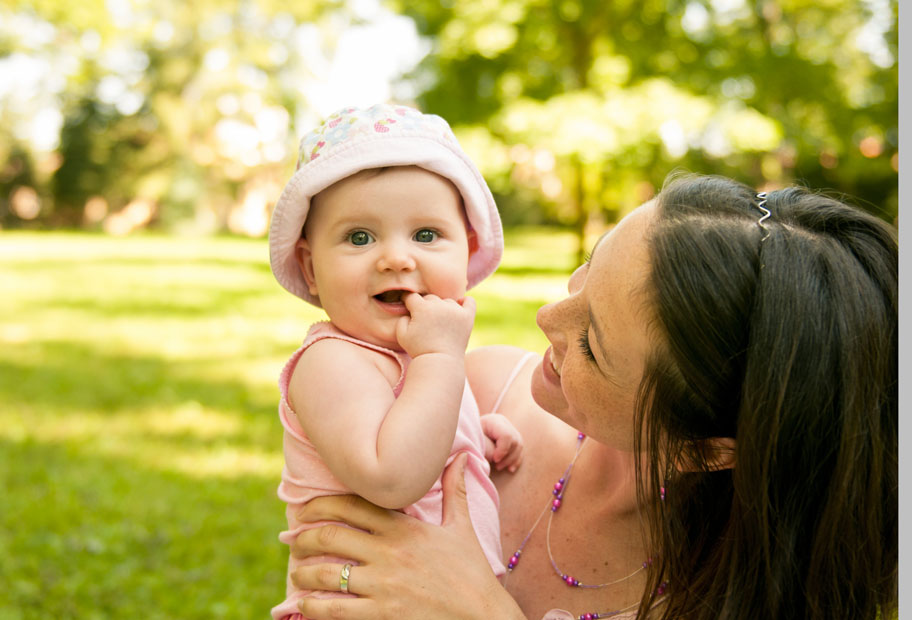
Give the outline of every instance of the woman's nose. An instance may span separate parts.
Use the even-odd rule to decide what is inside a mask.
[[[377,262],[377,269],[380,271],[411,271],[415,269],[416,265],[414,257],[407,244],[395,241],[390,241],[383,244],[380,255]]]
[[[562,343],[566,340],[563,336],[562,319],[566,317],[567,311],[567,299],[561,301],[544,305],[538,311],[536,315],[536,323],[549,341],[549,342],[562,348]]]
[[[564,334],[573,324],[580,312],[580,299],[577,294],[580,290],[585,280],[585,265],[575,270],[571,276],[568,283],[569,296],[559,301],[544,305],[538,311],[536,315],[536,323],[552,344],[560,345],[570,340]]]

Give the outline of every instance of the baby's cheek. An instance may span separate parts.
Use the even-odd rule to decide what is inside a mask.
[[[440,278],[431,289],[440,292],[434,293],[442,298],[460,300],[465,297],[467,285],[466,279]]]

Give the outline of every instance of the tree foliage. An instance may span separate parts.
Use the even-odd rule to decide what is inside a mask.
[[[38,0],[0,9],[0,61],[9,74],[33,81],[23,94],[1,91],[0,124],[0,224],[21,224],[12,196],[23,184],[37,188],[43,204],[37,223],[75,225],[86,223],[86,204],[102,202],[102,216],[133,204],[148,204],[138,223],[178,224],[189,220],[208,221],[210,229],[227,228],[239,204],[252,204],[251,212],[239,216],[266,220],[264,196],[275,194],[294,159],[290,117],[308,106],[295,87],[308,72],[295,48],[323,25],[324,15],[345,13],[340,2],[229,2],[210,0],[188,3],[175,0],[62,3],[52,0]],[[58,124],[56,149],[29,148],[29,131],[43,135]],[[33,126],[43,117],[47,121],[43,130]]]
[[[554,214],[582,228],[588,215],[604,211],[610,220],[648,197],[673,168],[732,176],[764,190],[796,182],[846,192],[868,201],[867,206],[891,220],[897,209],[897,3],[893,0],[659,0],[602,2],[598,0],[471,0],[457,2],[413,1],[396,3],[436,45],[418,71],[428,85],[419,101],[459,125],[489,127],[492,139],[511,155],[512,165],[499,166],[501,203],[545,199]]]
[[[492,185],[506,222],[555,221],[574,226],[582,234],[591,219],[611,221],[652,195],[673,169],[725,174],[765,190],[797,182],[858,196],[871,209],[892,220],[897,213],[897,0],[459,0],[394,0],[387,5],[413,19],[431,51],[408,79],[422,108],[448,118]],[[112,213],[141,200],[152,224],[176,226],[193,219],[214,229],[230,227],[235,216],[263,222],[293,164],[295,130],[315,122],[311,95],[301,82],[313,76],[312,49],[331,56],[334,41],[358,19],[351,5],[340,0],[284,3],[273,0],[200,0],[120,0],[62,3],[55,0],[20,0],[0,9],[0,69],[17,66],[25,84],[0,89],[0,225],[22,225],[13,197],[21,187],[33,188],[42,205],[35,221],[44,224],[92,224],[90,204]],[[28,131],[51,132],[57,128],[55,149],[34,150],[24,136]]]

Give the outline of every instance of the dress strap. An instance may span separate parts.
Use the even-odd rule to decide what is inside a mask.
[[[528,360],[533,357],[537,357],[537,354],[532,352],[526,352],[520,359],[512,370],[501,391],[491,411],[496,413],[499,409],[505,395]]]

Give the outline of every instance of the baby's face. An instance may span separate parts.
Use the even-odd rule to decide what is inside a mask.
[[[404,292],[436,295],[442,298],[461,299],[466,292],[469,242],[461,196],[453,184],[443,177],[413,165],[377,171],[364,171],[336,183],[313,198],[305,229],[305,238],[299,242],[297,255],[311,294],[318,296],[321,304],[335,325],[349,334],[372,343],[395,349],[399,348],[395,335],[395,326],[400,317],[408,314],[402,299]]]

